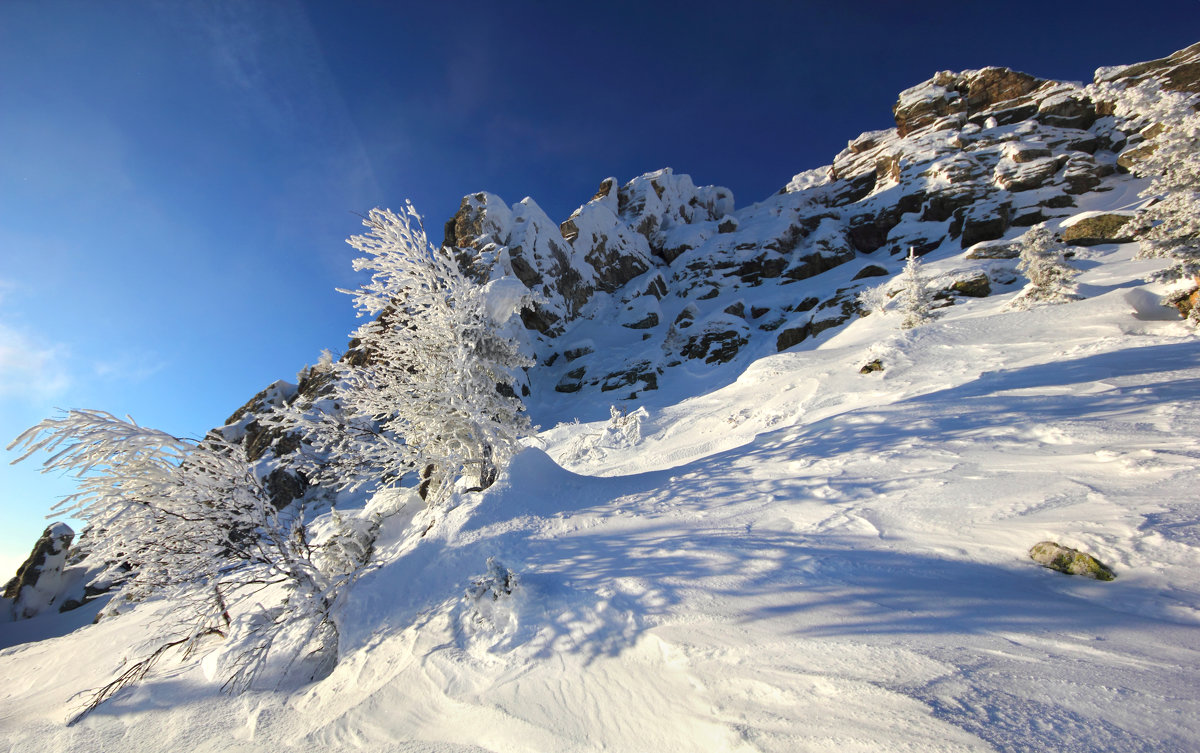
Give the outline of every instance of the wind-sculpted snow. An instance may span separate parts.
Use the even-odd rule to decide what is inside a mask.
[[[182,662],[70,729],[60,726],[70,698],[119,661],[127,644],[153,628],[155,603],[59,639],[16,646],[0,654],[0,681],[13,691],[0,716],[0,734],[30,750],[106,745],[135,735],[131,750],[199,749],[546,750],[945,750],[1188,750],[1200,742],[1200,700],[1193,681],[1200,664],[1200,541],[1190,533],[1200,522],[1188,491],[1200,481],[1199,346],[1184,322],[1139,315],[1128,301],[1146,267],[1129,245],[1097,247],[1077,257],[1083,301],[1022,311],[1009,308],[1010,293],[954,307],[936,321],[901,334],[885,316],[866,316],[816,347],[765,357],[724,388],[650,409],[634,444],[596,424],[565,424],[544,432],[490,491],[460,495],[451,510],[429,509],[398,491],[369,502],[361,515],[385,514],[374,563],[340,607],[342,661],[327,679],[305,688],[225,698],[194,663]],[[1030,545],[1048,538],[1090,552],[1117,570],[1113,583],[1077,580],[1044,569],[1026,557]],[[34,692],[28,667],[81,666]],[[491,559],[513,573],[511,592],[478,588],[495,571]],[[590,435],[608,438],[579,455],[578,440]],[[860,376],[859,366],[876,357],[885,370]]]

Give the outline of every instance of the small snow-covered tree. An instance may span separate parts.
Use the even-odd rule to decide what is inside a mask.
[[[933,317],[931,310],[932,300],[926,288],[926,279],[921,268],[921,263],[915,253],[915,249],[910,248],[908,259],[901,275],[901,288],[898,294],[898,308],[902,318],[900,325],[902,329],[910,329],[930,321]]]
[[[156,648],[97,691],[75,719],[79,719],[123,688],[142,680],[164,654],[177,647],[187,655],[209,635],[227,635],[236,612],[264,613],[262,591],[276,587],[283,595],[283,603],[275,606],[247,632],[227,667],[227,689],[247,689],[262,668],[282,630],[288,630],[292,656],[284,662],[290,669],[302,653],[312,676],[325,674],[336,660],[337,629],[330,610],[345,576],[329,577],[314,565],[301,510],[277,511],[241,445],[230,443],[214,432],[201,441],[185,440],[97,410],[72,410],[57,418],[46,419],[14,440],[7,449],[24,449],[16,463],[42,450],[49,453],[42,472],[68,472],[78,476],[78,490],[58,503],[54,509],[85,520],[91,535],[91,556],[101,562],[129,563],[134,569],[106,609],[117,612],[122,604],[158,595],[173,598],[172,618],[155,638]]]
[[[1134,87],[1120,88],[1110,85],[1096,87],[1095,97],[1114,100],[1117,115],[1142,128],[1148,137],[1129,169],[1137,176],[1151,179],[1150,183],[1139,195],[1156,201],[1141,212],[1134,222],[1141,231],[1139,257],[1144,258],[1165,258],[1171,260],[1170,265],[1154,275],[1154,279],[1173,280],[1200,275],[1200,113],[1196,113],[1198,95],[1163,90],[1155,84],[1147,82]]]
[[[1017,308],[1029,308],[1038,304],[1065,303],[1079,298],[1074,292],[1073,278],[1079,273],[1065,261],[1064,246],[1044,224],[1040,223],[1029,230],[1021,237],[1018,270],[1029,279],[1029,285],[1013,300],[1012,305]]]
[[[432,246],[411,203],[402,214],[376,209],[363,222],[370,231],[347,241],[367,256],[354,260],[354,269],[372,272],[369,282],[350,292],[360,316],[376,317],[353,333],[357,355],[334,364],[333,387],[322,406],[295,405],[282,419],[304,432],[323,468],[323,478],[332,485],[345,488],[395,485],[411,474],[419,474],[421,494],[430,505],[446,499],[456,479],[470,478],[479,489],[491,485],[531,428],[518,394],[520,370],[532,365],[514,338],[505,334],[504,327],[530,301],[529,292],[518,280],[503,278],[481,286],[463,273],[452,256]]]

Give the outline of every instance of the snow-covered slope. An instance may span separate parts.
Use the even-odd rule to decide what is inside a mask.
[[[214,639],[203,657],[169,657],[152,676],[71,727],[63,722],[154,635],[172,603],[156,599],[88,626],[99,604],[0,626],[0,743],[17,750],[703,751],[1049,750],[1186,751],[1200,748],[1200,518],[1193,491],[1200,482],[1200,342],[1145,279],[1163,260],[1136,261],[1133,241],[1076,246],[1080,301],[1022,311],[1009,306],[1022,286],[1003,247],[1025,229],[1011,219],[1033,210],[1056,231],[1133,206],[1141,183],[1114,169],[1072,193],[1072,150],[1054,145],[1040,187],[1016,191],[1001,184],[1038,160],[1051,128],[1098,134],[1065,124],[1076,89],[1055,84],[1036,103],[1021,99],[1047,83],[986,71],[940,76],[900,97],[897,130],[862,136],[826,172],[798,176],[786,193],[738,211],[726,194],[665,171],[606,189],[557,231],[531,200],[509,209],[493,195],[476,195],[449,227],[483,279],[512,275],[542,288],[544,307],[527,322],[542,365],[531,372],[529,405],[544,429],[495,486],[432,510],[404,492],[357,500],[357,516],[384,515],[370,569],[338,604],[340,663],[323,681],[297,687],[275,666],[246,695],[226,697],[214,672],[228,643]],[[859,285],[895,285],[899,258],[864,250],[905,185],[922,201],[882,231],[886,246],[921,245],[933,289],[985,276],[990,296],[954,294],[930,324],[901,332],[894,312],[859,313],[853,297]],[[1027,551],[1043,539],[1084,550],[1115,569],[1112,583],[1069,577],[1035,565]],[[293,392],[279,387],[235,418],[269,463],[283,438],[250,431],[253,413]],[[1009,202],[1006,222],[962,240],[999,198]],[[964,188],[983,191],[941,220],[923,216]],[[579,238],[605,237],[625,250],[606,257],[579,246]],[[996,93],[1004,83],[1029,90],[982,106],[972,86]],[[904,152],[895,167],[867,154],[881,145]],[[1095,147],[1096,165],[1116,165],[1117,151]],[[875,278],[851,279],[870,263],[885,270]]]

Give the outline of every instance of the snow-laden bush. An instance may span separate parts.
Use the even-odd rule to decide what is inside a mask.
[[[176,648],[188,656],[210,635],[227,636],[235,619],[256,627],[245,632],[226,664],[225,687],[233,691],[249,688],[270,657],[290,670],[302,653],[310,671],[325,673],[336,663],[338,631],[330,609],[342,589],[352,578],[352,568],[327,573],[315,564],[301,505],[278,511],[243,448],[214,433],[200,441],[185,440],[97,410],[74,410],[42,422],[23,433],[7,448],[24,450],[17,463],[42,450],[50,454],[42,471],[71,473],[78,477],[78,490],[54,506],[57,511],[83,519],[91,532],[91,555],[96,561],[130,563],[134,570],[112,599],[109,610],[156,595],[172,599],[171,619],[154,639],[155,647],[144,658],[127,666],[112,682],[95,692],[75,719],[81,718],[120,690],[144,678],[162,656]],[[279,656],[276,641],[287,627],[289,658]],[[275,590],[283,600],[265,601],[263,592]]]
[[[1153,279],[1172,280],[1200,276],[1200,114],[1194,110],[1200,95],[1165,91],[1150,81],[1124,88],[1110,84],[1095,86],[1093,97],[1114,101],[1116,114],[1142,130],[1149,137],[1138,149],[1130,169],[1135,175],[1150,179],[1150,183],[1139,195],[1155,201],[1136,216],[1134,228],[1140,231],[1140,257],[1145,258],[1165,258],[1171,261],[1170,265],[1156,274]]]
[[[614,447],[621,446],[631,447],[639,443],[642,438],[642,422],[649,417],[648,411],[643,406],[631,411],[610,405],[610,419],[607,431],[614,437],[619,437],[622,441],[609,444]]]
[[[504,327],[530,301],[528,290],[516,280],[500,279],[481,286],[465,275],[452,256],[432,246],[411,203],[402,214],[376,209],[363,222],[371,231],[349,239],[350,245],[367,255],[354,261],[354,269],[372,273],[370,280],[351,294],[360,316],[374,317],[355,331],[356,355],[333,364],[333,390],[316,406],[298,401],[279,417],[287,429],[300,429],[313,449],[313,473],[326,485],[341,488],[396,486],[411,475],[419,475],[421,494],[431,506],[447,498],[459,478],[478,488],[487,488],[519,448],[520,439],[532,431],[519,396],[521,370],[533,364]]]
[[[889,300],[886,289],[884,285],[866,287],[858,293],[857,300],[861,312],[865,315],[872,313],[883,313]]]
[[[465,596],[467,609],[465,615],[467,629],[485,629],[491,631],[503,631],[514,626],[515,616],[512,611],[512,605],[507,603],[519,586],[518,575],[494,557],[489,557],[486,562],[486,572],[472,579],[470,586],[465,591]]]
[[[587,432],[577,435],[560,458],[559,462],[573,464],[604,456],[607,450],[625,449],[638,445],[642,440],[643,422],[649,418],[648,412],[643,406],[631,411],[621,407],[610,406],[610,419],[599,432]]]
[[[1027,309],[1039,304],[1056,304],[1078,300],[1073,281],[1078,271],[1067,263],[1064,256],[1065,247],[1047,227],[1044,222],[1031,228],[1021,237],[1018,270],[1028,278],[1029,283],[1013,301],[1011,305],[1016,308]]]

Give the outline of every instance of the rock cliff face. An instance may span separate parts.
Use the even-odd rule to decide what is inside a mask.
[[[606,177],[593,197],[562,223],[554,223],[530,197],[510,206],[490,192],[468,195],[445,227],[444,245],[480,282],[513,276],[535,293],[540,303],[523,317],[538,364],[528,376],[533,400],[569,406],[578,393],[607,393],[610,401],[633,400],[670,382],[684,365],[689,378],[819,338],[855,316],[865,315],[856,302],[857,292],[898,275],[909,247],[933,260],[955,260],[951,271],[936,282],[941,305],[1012,289],[1021,282],[1015,270],[1013,239],[1038,222],[1071,218],[1106,193],[1133,180],[1126,169],[1142,147],[1143,134],[1113,117],[1111,103],[1096,101],[1082,84],[1049,80],[999,67],[953,73],[946,71],[900,93],[892,108],[896,128],[860,134],[826,166],[799,173],[776,195],[739,209],[727,188],[695,185],[689,177],[665,168],[622,183]],[[1200,92],[1199,44],[1157,61],[1099,69],[1096,80],[1120,84],[1152,79],[1169,89]],[[1080,245],[1129,240],[1122,216],[1064,224],[1064,240]],[[295,448],[288,441],[255,433],[254,407],[269,410],[270,399],[259,399],[235,417],[258,454],[282,457]],[[280,491],[281,500],[304,489],[299,483]],[[284,473],[287,462],[271,463],[275,473]],[[275,384],[271,400],[284,394]]]
[[[951,303],[970,292],[1001,291],[1018,280],[1010,264],[996,264],[996,249],[1039,222],[1074,216],[1087,196],[1109,192],[1131,179],[1125,169],[1136,159],[1143,135],[1113,117],[1111,104],[1095,100],[1081,84],[1048,80],[1000,67],[941,73],[901,93],[892,109],[897,128],[859,135],[825,167],[800,173],[777,195],[738,210],[728,189],[695,186],[688,177],[665,170],[640,176],[621,186],[612,177],[604,180],[595,196],[556,228],[530,198],[510,207],[491,194],[470,195],[447,226],[446,241],[482,280],[513,274],[544,300],[526,319],[541,365],[530,378],[535,390],[569,393],[591,390],[615,392],[613,399],[630,399],[671,379],[672,368],[685,363],[712,365],[786,349],[833,328],[860,313],[854,301],[857,291],[897,272],[908,247],[938,259],[967,252],[955,279],[944,280],[943,300]],[[1150,78],[1173,90],[1200,91],[1200,44],[1160,60],[1097,71],[1097,81],[1133,83]],[[1105,241],[1078,233],[1066,240],[1085,244]],[[626,334],[614,348],[613,329]]]

